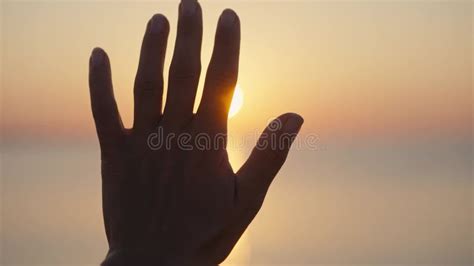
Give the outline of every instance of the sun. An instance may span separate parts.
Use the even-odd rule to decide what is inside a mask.
[[[229,111],[229,118],[231,118],[237,114],[240,110],[243,104],[244,99],[244,95],[240,85],[237,84],[235,88],[231,104]]]

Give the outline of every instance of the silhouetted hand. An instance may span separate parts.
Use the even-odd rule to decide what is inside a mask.
[[[207,72],[202,99],[197,112],[193,115],[193,107],[201,69],[200,56],[202,33],[202,11],[197,1],[184,1],[180,4],[177,37],[168,80],[168,91],[165,108],[162,114],[163,68],[169,25],[165,17],[157,14],[148,23],[142,46],[140,60],[134,88],[134,121],[132,129],[124,129],[121,120],[114,97],[109,59],[104,51],[98,48],[93,50],[90,61],[90,75],[89,79],[92,109],[101,148],[103,195],[103,208],[106,232],[110,250],[103,265],[181,265],[190,264],[215,265],[224,260],[261,207],[268,187],[284,162],[291,144],[304,121],[299,115],[289,113],[281,116],[265,130],[249,158],[238,172],[234,173],[229,163],[225,146],[227,127],[227,116],[237,78],[240,40],[240,22],[233,10],[225,10],[220,17],[215,38],[214,50]],[[187,139],[187,144],[183,146],[183,139]]]

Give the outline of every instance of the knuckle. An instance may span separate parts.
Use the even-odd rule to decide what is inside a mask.
[[[235,73],[231,71],[217,70],[212,73],[212,77],[211,75],[209,81],[213,86],[226,87],[234,87],[236,84],[236,75]]]
[[[268,148],[261,150],[261,156],[265,158],[268,161],[272,163],[281,163],[281,164],[285,162],[287,156],[285,150],[281,150],[274,147],[268,147]]]
[[[146,79],[141,79],[136,82],[135,84],[135,88],[134,93],[139,95],[145,93],[149,93],[156,92],[160,91],[163,85],[163,80],[162,78],[154,79],[148,78],[144,78]]]
[[[186,64],[174,63],[170,69],[170,82],[190,81],[194,81],[199,80],[201,69],[201,68],[200,64]]]

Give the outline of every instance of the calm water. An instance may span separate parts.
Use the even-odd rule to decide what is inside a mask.
[[[229,262],[234,264],[343,265],[471,265],[472,243],[472,166],[471,140],[425,140],[398,140],[353,144],[356,142],[322,143],[317,150],[293,150],[289,159],[272,186],[265,205],[232,254]],[[2,265],[52,265],[97,265],[107,251],[102,223],[100,199],[99,152],[95,142],[76,144],[33,144],[10,142],[2,147]],[[231,159],[235,165],[240,164],[249,151],[231,151]]]

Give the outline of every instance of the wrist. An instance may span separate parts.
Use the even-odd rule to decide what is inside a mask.
[[[122,248],[118,249],[110,249],[107,254],[105,260],[101,264],[101,266],[173,266],[177,265],[184,266],[217,266],[218,264],[211,263],[207,263],[200,261],[194,260],[190,260],[182,257],[173,259],[167,258],[166,260],[163,255],[158,254],[155,250],[132,248]]]
[[[110,249],[107,254],[105,260],[101,264],[101,266],[130,266],[134,265],[139,266],[153,266],[164,265],[164,262],[162,258],[154,252],[144,249],[121,248],[119,249]]]

